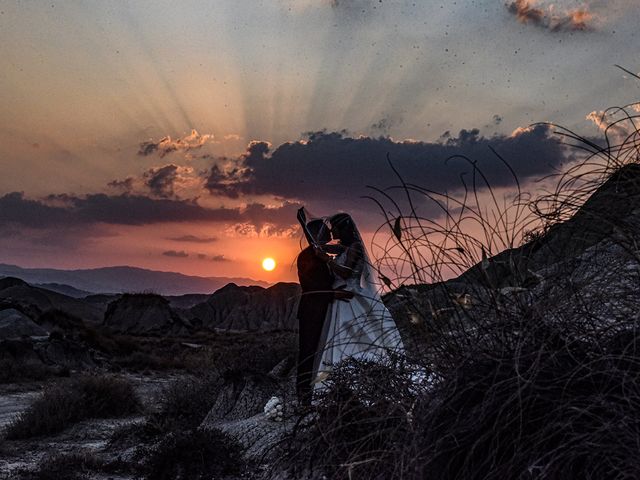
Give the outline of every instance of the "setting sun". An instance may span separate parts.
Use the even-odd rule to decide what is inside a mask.
[[[275,269],[276,265],[275,259],[271,258],[264,258],[262,262],[262,268],[267,271],[271,271]]]

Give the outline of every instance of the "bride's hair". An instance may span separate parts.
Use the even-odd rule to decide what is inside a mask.
[[[357,228],[351,216],[346,213],[339,213],[330,217],[330,224],[333,229],[337,230],[341,243],[349,245],[357,241],[361,241]]]

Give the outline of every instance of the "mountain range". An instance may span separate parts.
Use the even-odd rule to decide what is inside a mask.
[[[256,285],[268,288],[268,283],[248,278],[222,277],[208,277],[190,276],[175,272],[165,272],[127,266],[106,267],[93,269],[63,270],[47,268],[23,268],[18,266],[6,264],[0,264],[0,276],[17,277],[31,284],[39,284],[49,289],[56,290],[71,296],[79,296],[78,290],[84,295],[91,293],[151,292],[163,295],[209,294],[230,283],[234,283],[238,285]]]

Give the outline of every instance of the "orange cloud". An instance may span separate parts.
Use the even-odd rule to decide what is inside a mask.
[[[529,24],[555,32],[568,31],[585,31],[594,29],[595,14],[590,11],[587,6],[572,10],[568,10],[557,13],[557,9],[555,5],[551,4],[546,9],[538,5],[536,0],[516,0],[506,5],[508,11],[515,16],[520,23]]]

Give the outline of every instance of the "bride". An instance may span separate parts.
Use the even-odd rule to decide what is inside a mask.
[[[337,290],[343,289],[354,293],[351,300],[336,300],[331,303],[325,320],[314,367],[315,379],[314,383],[316,391],[324,388],[323,382],[330,374],[332,366],[349,357],[364,360],[384,361],[388,357],[390,352],[403,353],[404,347],[395,323],[380,297],[372,267],[359,232],[351,216],[345,213],[340,213],[330,217],[331,234],[338,244],[328,248],[315,247],[315,254],[325,261],[335,276],[333,288]],[[334,258],[325,252],[338,253]]]

